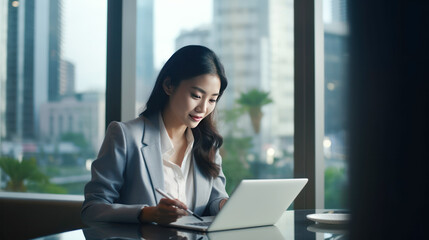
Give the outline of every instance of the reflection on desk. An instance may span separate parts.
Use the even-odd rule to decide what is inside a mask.
[[[313,232],[318,233],[329,234],[333,236],[331,237],[337,239],[342,239],[342,237],[347,236],[347,230],[346,225],[336,225],[322,224],[316,223],[318,224],[314,224],[307,227],[307,230]]]
[[[329,225],[327,231],[320,230],[321,225],[317,224],[307,219],[306,215],[320,211],[308,210],[298,210],[294,211],[286,211],[274,226],[266,226],[251,228],[221,231],[205,233],[201,232],[168,227],[151,224],[134,224],[112,223],[100,223],[90,224],[90,227],[80,230],[72,231],[40,238],[37,240],[68,239],[80,239],[93,240],[116,239],[134,239],[138,240],[145,239],[150,239],[154,240],[163,239],[211,240],[228,239],[272,239],[276,240],[309,239],[333,239],[332,236],[337,236],[338,232],[329,233]],[[334,229],[337,231],[342,229]]]
[[[264,239],[283,240],[284,238],[276,226],[269,226],[235,230],[213,232],[207,233],[165,227],[149,224],[144,224],[139,226],[135,225],[136,226],[126,225],[120,226],[113,224],[105,224],[107,225],[88,228],[83,230],[84,235],[87,240],[96,240],[117,238],[124,239],[149,239],[153,240],[170,239],[205,240],[234,239]]]

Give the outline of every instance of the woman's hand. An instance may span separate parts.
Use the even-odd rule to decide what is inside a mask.
[[[175,221],[179,218],[188,214],[186,213],[187,206],[177,199],[171,200],[173,199],[162,198],[157,206],[151,207],[144,207],[141,211],[139,218],[140,222],[155,222],[159,224],[168,224]]]
[[[222,209],[224,205],[228,199],[229,198],[225,198],[221,200],[219,204],[219,209]]]

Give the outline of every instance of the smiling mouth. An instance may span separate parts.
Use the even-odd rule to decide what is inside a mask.
[[[203,118],[204,117],[200,117],[189,115],[191,118],[193,120],[197,122],[201,121]]]

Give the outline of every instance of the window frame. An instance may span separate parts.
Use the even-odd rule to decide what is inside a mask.
[[[301,1],[294,1],[294,52],[295,56],[294,69],[294,87],[295,91],[294,96],[294,125],[295,129],[294,136],[294,177],[305,177],[309,179],[307,185],[295,200],[294,205],[295,209],[324,209],[324,167],[323,143],[324,131],[324,42],[323,11],[323,0],[299,0]]]

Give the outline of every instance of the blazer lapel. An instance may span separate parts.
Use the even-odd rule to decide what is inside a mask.
[[[205,177],[201,171],[200,170],[195,160],[195,158],[193,158],[192,164],[193,162],[194,176],[194,207],[193,205],[194,212],[201,214],[205,211],[205,207],[210,196],[210,190],[211,188],[209,179]],[[198,208],[196,207],[199,206]]]
[[[142,155],[146,166],[148,170],[149,176],[151,180],[151,184],[156,203],[158,203],[160,199],[154,188],[164,188],[164,181],[161,151],[160,144],[160,135],[158,115],[154,114],[156,115],[150,117],[145,120],[145,124],[142,141],[143,145],[141,149]]]

